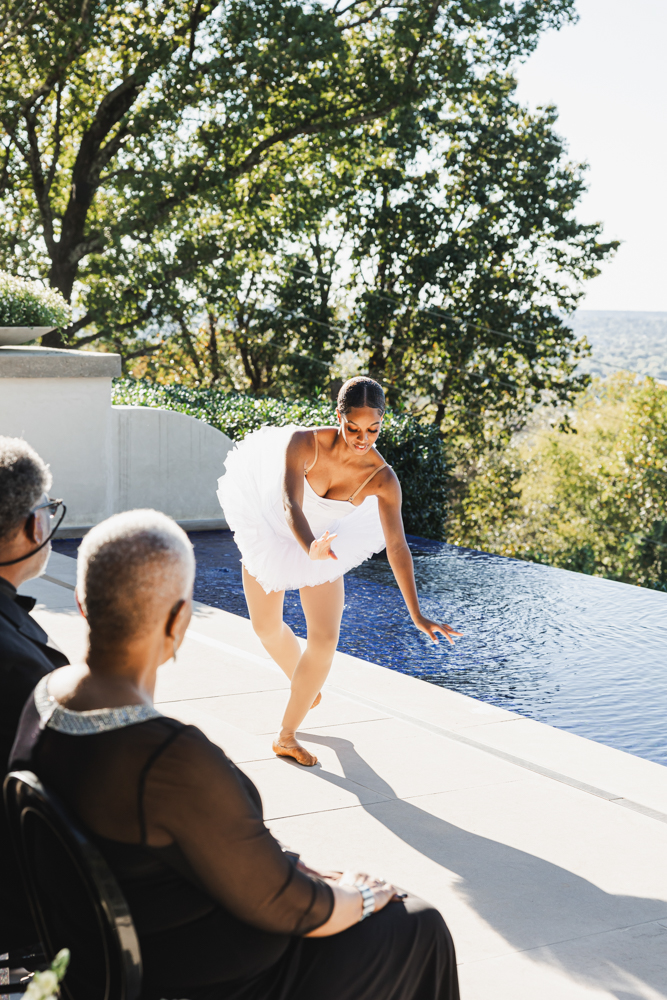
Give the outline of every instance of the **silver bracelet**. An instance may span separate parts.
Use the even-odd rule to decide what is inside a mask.
[[[355,886],[361,894],[363,900],[363,904],[361,920],[363,920],[370,916],[375,910],[375,897],[372,889],[367,885],[356,883]]]

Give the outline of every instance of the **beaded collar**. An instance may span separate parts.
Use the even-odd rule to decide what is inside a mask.
[[[131,705],[108,709],[100,709],[81,712],[73,711],[61,706],[48,691],[48,675],[44,675],[35,689],[34,696],[35,704],[40,717],[41,728],[48,727],[61,733],[72,735],[89,735],[112,731],[162,716],[160,712],[152,706],[144,705]]]

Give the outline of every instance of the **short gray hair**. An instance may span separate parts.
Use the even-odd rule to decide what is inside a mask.
[[[185,532],[168,516],[158,511],[148,509],[130,511],[115,515],[95,526],[84,538],[78,552],[77,593],[91,630],[91,640],[106,646],[139,635],[144,628],[151,628],[180,599],[188,596],[194,580],[195,561],[192,545]]]
[[[48,467],[32,447],[24,439],[0,436],[0,542],[13,534],[27,518],[44,493],[48,493],[52,484],[52,476]]]

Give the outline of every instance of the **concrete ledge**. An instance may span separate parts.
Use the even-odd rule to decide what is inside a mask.
[[[90,531],[93,525],[78,526],[70,526],[59,528],[54,540],[63,539],[76,539],[81,538]],[[51,559],[53,559],[53,555],[52,553]]]
[[[121,357],[117,354],[49,348],[35,346],[7,347],[0,347],[0,378],[113,378],[121,375]]]
[[[337,651],[326,688],[375,712],[471,748],[618,806],[626,808],[663,823],[667,823],[667,768],[637,756],[553,727],[342,652]],[[282,677],[282,673],[260,644],[248,619],[195,601],[193,619],[188,634],[192,641],[207,645],[223,654],[233,654],[237,662],[260,666]],[[47,569],[50,581],[66,587],[73,585],[76,561],[68,557],[53,553]]]
[[[213,530],[228,530],[228,525],[225,519],[222,517],[217,519],[185,520],[178,520],[177,522],[185,531],[190,532]]]
[[[228,526],[224,518],[217,519],[185,520],[177,520],[177,524],[187,532],[192,532],[214,530],[227,530]],[[81,526],[67,526],[58,530],[56,537],[58,539],[73,539],[81,538],[90,531],[94,525],[89,524]]]

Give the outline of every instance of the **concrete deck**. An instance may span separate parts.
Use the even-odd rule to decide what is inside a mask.
[[[199,726],[249,774],[261,790],[267,822],[276,836],[317,866],[368,870],[410,889],[441,908],[457,944],[463,1000],[656,1000],[667,996],[667,768],[343,654],[338,654],[320,706],[311,712],[300,738],[321,760],[312,770],[273,756],[269,745],[285,704],[287,683],[260,645],[245,619],[199,604],[177,662],[162,667],[156,700],[164,712]],[[73,660],[82,657],[86,625],[76,611],[73,594],[75,560],[54,553],[45,577],[22,588],[38,598],[35,616]]]

